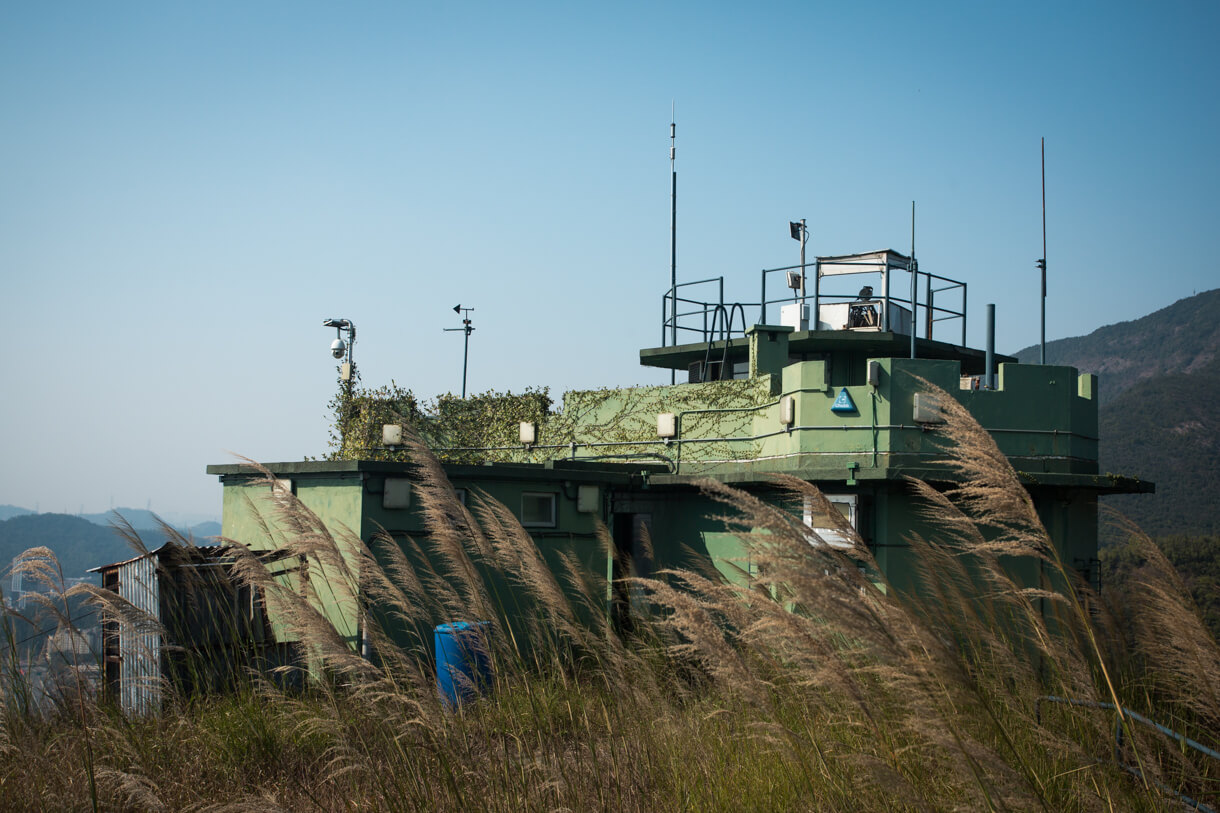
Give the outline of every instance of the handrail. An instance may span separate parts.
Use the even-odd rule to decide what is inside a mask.
[[[746,308],[759,308],[758,324],[767,324],[769,305],[804,301],[795,293],[774,299],[768,298],[767,279],[769,275],[804,268],[806,273],[818,267],[808,263],[760,270],[759,301],[729,304],[724,301],[724,276],[678,284],[676,288],[666,290],[663,296],[662,347],[668,339],[670,329],[701,334],[703,342],[711,341],[718,328],[717,311],[719,307],[741,308],[743,315]],[[916,269],[894,269],[914,275],[917,288],[921,280],[928,291],[923,301],[895,294],[897,289],[886,285],[874,299],[882,301],[883,328],[887,327],[890,303],[910,310],[911,332],[917,337],[922,333],[924,339],[933,339],[933,327],[936,323],[961,320],[961,347],[966,345],[966,315],[968,299],[968,287],[966,283],[936,274]],[[819,305],[849,303],[858,299],[858,294],[821,293],[819,285],[815,285],[813,293],[807,298],[812,299],[814,330],[819,320]],[[701,300],[679,295],[677,288],[702,285],[718,283],[717,300]],[[961,296],[960,308],[937,303],[935,294],[959,291]],[[702,316],[702,327],[681,324],[684,317]],[[690,311],[677,312],[677,303],[694,306]],[[934,287],[933,281],[949,284]],[[861,263],[862,267],[871,267],[872,263]]]
[[[1146,726],[1154,729],[1163,735],[1173,739],[1216,760],[1220,760],[1220,753],[1129,709],[1122,706],[1121,710],[1124,715]],[[1035,706],[1036,719],[1040,713],[1040,702],[1045,699],[1054,702],[1075,706],[1112,710],[1116,710],[1120,708],[1113,703],[1065,698],[1049,695],[1037,698]]]
[[[1041,702],[1045,700],[1066,705],[1115,711],[1115,726],[1114,763],[1143,781],[1150,779],[1158,788],[1174,795],[1186,805],[1206,813],[1217,813],[1215,809],[1163,783],[1147,777],[1142,769],[1124,763],[1121,758],[1122,746],[1123,718],[1130,719],[1154,730],[1183,747],[1188,747],[1210,758],[1220,761],[1220,753],[1186,736],[1131,710],[1113,703],[1066,698],[1049,695],[1037,697],[1035,704],[1035,720],[1041,725]]]
[[[705,335],[706,343],[705,356],[699,372],[700,382],[707,380],[706,375],[710,359],[711,352],[718,323],[720,327],[720,341],[724,342],[721,359],[721,377],[724,378],[724,367],[728,360],[728,353],[732,338],[733,315],[741,313],[741,329],[744,336],[748,328],[746,324],[744,308],[739,302],[727,307],[721,302],[713,313],[711,332]],[[720,324],[720,318],[723,314],[724,322]]]

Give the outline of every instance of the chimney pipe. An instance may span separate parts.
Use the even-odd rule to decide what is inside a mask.
[[[994,358],[995,346],[995,304],[987,304],[987,323],[986,328],[987,332],[985,362],[985,370],[984,383],[986,388],[992,390],[996,389],[996,382]]]

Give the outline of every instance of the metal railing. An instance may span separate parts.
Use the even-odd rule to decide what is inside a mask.
[[[1115,711],[1113,760],[1115,764],[1141,779],[1150,781],[1163,791],[1172,794],[1189,807],[1208,813],[1217,813],[1215,809],[1147,776],[1141,768],[1123,762],[1124,730],[1124,719],[1129,719],[1153,730],[1178,744],[1183,751],[1189,748],[1214,760],[1220,761],[1220,753],[1186,736],[1129,709],[1107,702],[1090,701],[1046,695],[1035,700],[1035,720],[1041,725],[1041,702],[1046,701],[1076,707]]]
[[[739,332],[732,325],[725,334],[717,322],[717,309],[758,310],[758,324],[768,324],[770,306],[802,302],[800,292],[784,287],[785,296],[768,299],[768,279],[770,275],[802,270],[801,264],[760,270],[759,301],[753,302],[725,303],[723,276],[682,283],[664,293],[662,300],[662,346],[686,343],[704,343],[732,338]],[[881,305],[880,330],[894,332],[890,321],[892,305],[907,310],[911,317],[911,332],[926,339],[934,339],[936,324],[944,322],[960,322],[960,346],[966,345],[967,284],[929,272],[919,271],[917,265],[914,271],[901,271],[915,275],[915,297],[896,295],[894,286],[890,286],[888,269],[883,275],[882,291],[867,300],[868,304]],[[861,301],[857,293],[821,293],[822,281],[804,298],[811,310],[811,321],[817,323],[821,307]],[[802,269],[817,274],[817,263],[808,263]],[[710,287],[714,292],[711,297],[706,293]],[[952,301],[944,302],[946,293]],[[919,297],[920,287],[923,291],[922,301]],[[743,325],[740,335],[747,329]]]
[[[710,342],[709,315],[714,319],[716,308],[724,306],[724,276],[689,282],[680,283],[673,289],[665,292],[662,303],[662,346],[685,343],[677,339],[679,331],[698,334],[698,339],[692,339],[692,343]],[[696,286],[708,286],[715,283],[717,294],[716,299],[711,301],[689,298],[680,294],[678,289],[688,288]],[[682,323],[684,318],[693,316],[701,318],[701,326]],[[690,310],[678,310],[686,306],[696,306]],[[710,327],[714,330],[715,324]]]

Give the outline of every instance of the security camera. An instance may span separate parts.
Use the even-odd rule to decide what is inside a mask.
[[[346,352],[346,344],[342,339],[336,338],[331,345],[331,350],[332,356],[336,359],[342,359]]]

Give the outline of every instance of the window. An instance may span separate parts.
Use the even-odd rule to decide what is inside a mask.
[[[556,493],[523,492],[521,496],[521,522],[524,527],[556,527]]]
[[[823,512],[821,506],[815,506],[813,498],[805,497],[803,509],[803,520],[806,525],[813,529],[821,540],[832,547],[849,548],[853,546],[853,539],[839,529],[837,524]],[[858,495],[828,495],[824,497],[833,509],[837,510],[850,526],[858,531],[859,527],[858,514]],[[811,536],[809,540],[811,544],[819,544],[818,539]]]
[[[390,510],[401,510],[411,507],[411,482],[405,478],[387,478],[384,482],[384,486],[382,498],[382,508]]]

